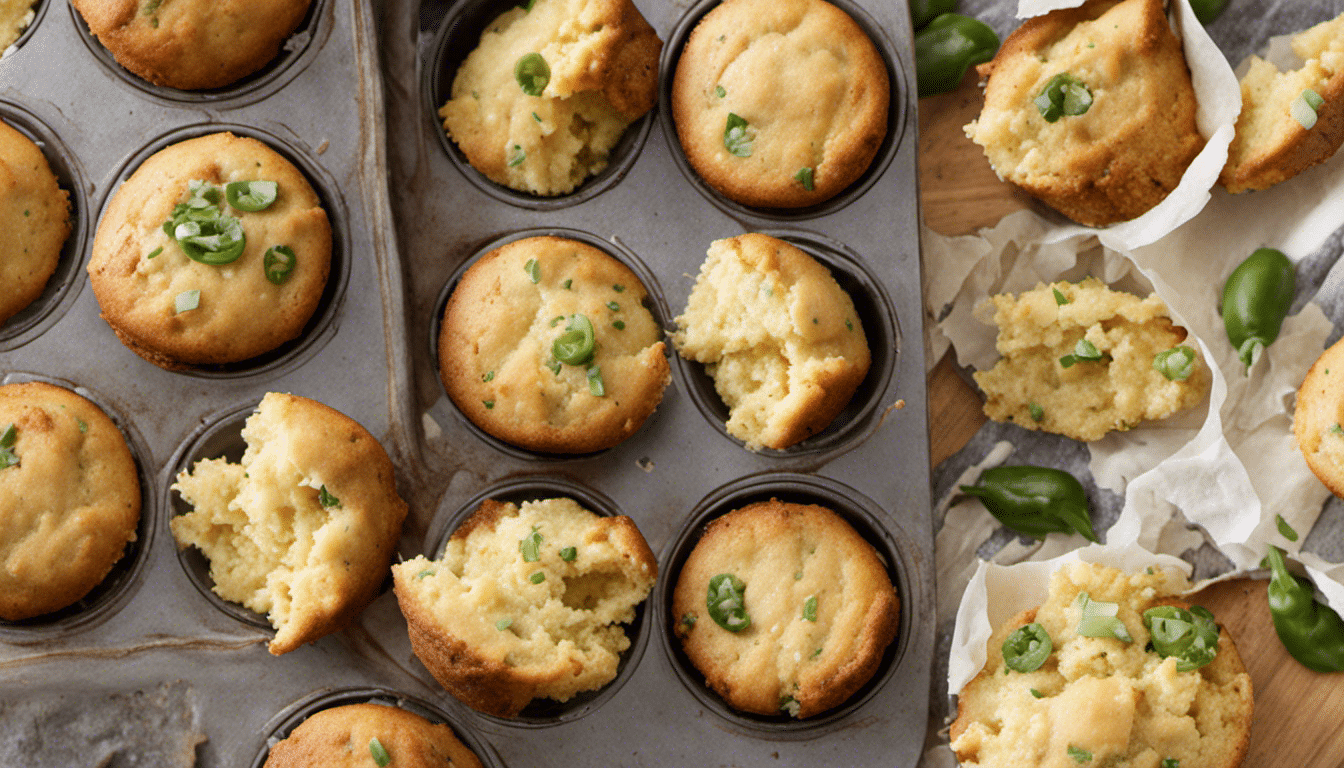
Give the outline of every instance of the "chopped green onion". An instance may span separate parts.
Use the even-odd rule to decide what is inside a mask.
[[[846,319],[845,322],[846,328],[850,331],[854,331],[854,325],[850,319]]]
[[[1033,421],[1040,422],[1044,419],[1044,412],[1042,406],[1035,402],[1030,402],[1028,405],[1029,414]]]
[[[161,254],[163,250],[162,246],[157,247],[146,256],[147,259],[152,259]]]
[[[607,303],[607,307],[614,312],[616,311],[620,311],[620,306],[616,301],[612,301]]]
[[[715,96],[719,98],[723,98],[726,94],[726,89],[721,85],[716,85],[714,92]]]
[[[696,615],[692,613],[686,613],[681,620],[681,624],[688,629],[692,628],[695,624],[697,619]]]
[[[513,622],[513,618],[504,618],[497,621],[495,624],[496,630],[503,631],[509,628]]]
[[[817,622],[817,597],[813,595],[807,598],[804,603],[802,613],[802,619],[812,622]]]
[[[1097,638],[1112,638],[1127,642],[1133,642],[1132,637],[1123,623],[1118,617],[1119,604],[1114,602],[1094,601],[1087,592],[1080,592],[1075,602],[1082,614],[1076,631],[1078,635]]]
[[[557,376],[559,375],[562,369],[562,366],[560,362],[553,359],[546,363],[547,367]]]
[[[1164,758],[1160,764],[1160,768],[1179,768],[1180,764],[1179,759],[1173,758]]]
[[[809,167],[803,167],[795,174],[794,179],[800,183],[807,191],[814,191],[814,170]]]
[[[510,167],[515,167],[526,161],[526,154],[518,144],[514,144],[511,149],[507,164]]]
[[[1084,338],[1078,340],[1073,354],[1061,357],[1059,361],[1062,367],[1068,368],[1079,362],[1100,361],[1104,359],[1104,354],[1091,342]]]
[[[617,320],[612,323],[612,326],[617,330],[624,330],[626,326],[623,320]]]
[[[1327,430],[1330,434],[1337,435],[1344,435],[1344,428],[1338,423],[1336,423],[1331,425]]]
[[[341,503],[338,498],[331,494],[323,483],[319,490],[319,502],[322,507],[328,507],[341,508]]]
[[[564,315],[560,315],[551,319],[549,323],[549,327],[555,327],[558,323],[564,319]]]
[[[1089,751],[1080,748],[1070,744],[1067,748],[1067,754],[1076,762],[1080,764],[1084,764],[1092,761],[1093,757]]]
[[[1029,693],[1035,698],[1039,699],[1044,697],[1044,694],[1039,691],[1038,689],[1034,688],[1030,688]]]
[[[495,400],[482,400],[483,404],[485,408],[489,410],[494,408],[495,404]]]
[[[541,277],[540,266],[535,258],[527,261],[524,266],[524,271],[528,274],[530,279],[533,284],[539,283]]]
[[[543,535],[539,533],[537,526],[532,526],[531,531],[527,536],[520,540],[519,546],[524,562],[537,562],[540,556],[539,551],[541,545],[544,539]]]
[[[729,113],[726,122],[723,142],[725,147],[730,154],[737,157],[749,157],[751,153],[751,146],[754,136],[749,130],[747,121],[734,113]]]
[[[1054,297],[1058,306],[1066,305],[1070,303],[1068,298],[1060,291],[1056,288],[1052,287]]]
[[[562,283],[562,287],[567,290],[571,289],[572,283],[572,279],[567,279]]]
[[[810,658],[817,658],[823,652],[823,648],[818,646],[812,654]]]
[[[1093,98],[1091,93],[1082,81],[1066,73],[1059,73],[1050,80],[1033,102],[1047,123],[1053,123],[1063,116],[1079,116],[1086,113],[1092,104]]]
[[[78,428],[81,433],[87,433],[88,429],[88,423],[81,419],[76,419]]]
[[[625,286],[621,284],[615,284],[611,287],[613,287],[614,292],[621,293],[625,291]]]
[[[379,768],[383,768],[389,764],[391,759],[389,754],[377,738],[375,737],[369,741],[369,746],[372,757],[374,761]]]
[[[263,258],[263,268],[268,281],[276,285],[281,285],[289,279],[297,265],[297,257],[291,247],[284,245],[276,245],[266,251]]]
[[[545,581],[545,573],[541,571],[538,571],[531,574],[529,578],[530,583],[534,584],[540,584]]]
[[[541,96],[550,80],[551,72],[549,66],[541,54],[533,52],[524,55],[517,60],[514,70],[515,78],[523,92],[531,96]]]
[[[605,396],[605,389],[599,365],[592,365],[587,370],[587,376],[590,392],[594,397],[601,397]]]
[[[1290,115],[1306,130],[1311,130],[1317,122],[1319,108],[1324,102],[1321,96],[1313,90],[1306,88],[1290,105]]]
[[[1143,620],[1150,633],[1150,642],[1153,650],[1164,658],[1173,657],[1177,659],[1176,669],[1179,673],[1192,671],[1211,663],[1217,655],[1219,648],[1219,630],[1212,614],[1204,607],[1194,606],[1188,610],[1175,606],[1165,605],[1147,609],[1143,614]]]
[[[591,322],[584,314],[572,314],[564,332],[552,343],[552,354],[558,361],[572,365],[584,365],[592,359],[595,349],[594,330]]]
[[[535,112],[535,111],[531,113],[535,121],[539,123],[543,122],[541,117]]]
[[[572,546],[560,549],[559,555],[562,561],[568,562],[572,562],[576,559],[577,555],[576,547]]]
[[[18,455],[13,450],[17,437],[17,431],[15,423],[10,423],[0,434],[0,469],[8,468],[13,466],[17,466],[20,462]]]
[[[1291,525],[1286,520],[1282,515],[1276,515],[1276,523],[1279,533],[1285,538],[1291,542],[1295,542],[1299,540],[1299,535]]]
[[[1312,89],[1306,89],[1299,95],[1303,100],[1307,102],[1312,109],[1318,111],[1324,103],[1323,97],[1317,92]]]
[[[274,181],[262,180],[255,181],[236,181],[228,183],[225,188],[225,197],[230,206],[241,211],[254,212],[266,209],[276,201],[278,193],[278,183]]]
[[[482,382],[489,382],[493,380],[495,376],[495,372],[493,371],[489,371],[482,376]]]
[[[436,571],[432,569],[427,568],[420,571],[416,576],[416,580],[422,580],[426,577],[435,575]]]
[[[192,289],[177,294],[175,298],[175,312],[179,314],[188,311],[194,310],[199,307],[200,299],[200,289]]]
[[[1167,379],[1171,381],[1184,381],[1193,373],[1196,354],[1193,348],[1185,345],[1181,345],[1156,354],[1153,361],[1153,368],[1159,372]]]

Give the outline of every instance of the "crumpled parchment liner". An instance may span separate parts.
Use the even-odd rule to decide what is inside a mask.
[[[947,517],[936,541],[940,620],[964,584],[949,656],[948,691],[955,692],[980,670],[991,628],[1044,600],[1048,574],[1068,557],[1133,569],[1156,563],[1190,568],[1176,557],[1200,542],[1184,522],[1196,523],[1235,567],[1226,577],[1256,567],[1268,543],[1297,553],[1329,493],[1306,467],[1291,433],[1291,408],[1296,389],[1332,334],[1333,324],[1314,302],[1288,318],[1278,339],[1246,374],[1226,338],[1218,306],[1225,277],[1256,247],[1273,245],[1296,262],[1314,254],[1344,222],[1344,153],[1331,160],[1269,190],[1234,196],[1207,186],[1184,203],[1204,198],[1188,220],[1164,213],[1105,230],[1055,224],[1028,210],[1013,214],[978,235],[948,238],[924,229],[925,299],[929,317],[926,350],[931,365],[952,345],[960,363],[982,370],[997,361],[992,311],[983,308],[989,294],[1028,290],[1038,283],[1093,275],[1118,288],[1159,294],[1214,372],[1212,390],[1206,407],[1088,444],[1095,483],[1125,495],[1120,518],[1104,535],[1106,546],[1088,545],[1081,537],[1053,534],[1035,547],[1012,543],[994,555],[995,565],[973,556],[998,525],[975,499],[943,499]],[[1200,88],[1201,69],[1218,102],[1241,104],[1233,71],[1194,18],[1186,0],[1179,0],[1178,11],[1184,38],[1202,107],[1209,98]],[[1296,554],[1333,607],[1344,610],[1344,564],[1332,564],[1310,553]],[[1066,0],[1021,0],[1019,17],[1080,4]],[[973,482],[980,467],[1001,464],[1014,450],[1004,443],[965,473],[961,482]],[[930,749],[923,765],[955,764],[945,747]],[[1278,533],[1275,515],[1281,515],[1301,535],[1295,544]],[[1050,455],[1013,456],[1013,463],[1051,464]],[[1344,281],[1326,279],[1326,290],[1344,291]],[[1166,221],[1177,225],[1150,238]],[[1188,192],[1184,182],[1171,198]],[[1280,57],[1280,67],[1296,65]]]

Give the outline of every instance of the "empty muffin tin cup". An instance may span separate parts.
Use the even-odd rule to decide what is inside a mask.
[[[72,391],[95,404],[119,428],[135,464],[140,487],[141,507],[135,540],[127,543],[122,555],[99,584],[92,588],[84,597],[63,609],[39,616],[17,621],[0,620],[0,641],[14,645],[41,645],[89,629],[109,619],[127,603],[144,577],[145,564],[157,531],[157,497],[153,490],[154,484],[146,469],[151,453],[142,437],[131,422],[110,405],[110,401],[99,393],[77,384],[36,374],[14,372],[5,375],[0,384],[40,381]]]
[[[307,68],[328,38],[334,24],[333,15],[328,9],[331,0],[312,0],[305,17],[281,45],[276,56],[256,71],[228,85],[213,89],[183,90],[154,84],[124,68],[100,41],[91,32],[88,25],[72,3],[67,6],[76,33],[90,53],[116,81],[131,90],[154,101],[174,106],[222,109],[242,107],[259,101],[277,92]]]
[[[47,123],[19,103],[0,97],[0,119],[31,140],[41,149],[61,189],[68,193],[71,229],[62,248],[57,266],[39,297],[31,304],[0,325],[0,352],[16,348],[33,340],[59,320],[74,302],[85,280],[82,273],[83,259],[92,231],[90,208],[83,172],[76,157]]]
[[[286,738],[308,718],[324,710],[350,705],[370,703],[398,708],[422,717],[432,723],[448,725],[459,740],[477,756],[486,768],[505,768],[498,756],[486,741],[464,726],[460,719],[429,702],[391,689],[370,688],[349,688],[316,692],[297,701],[277,714],[263,729],[264,739],[248,768],[262,768],[275,744]],[[370,754],[370,764],[375,763]]]
[[[494,239],[479,248],[455,271],[441,290],[435,302],[433,316],[421,326],[428,329],[427,340],[430,359],[435,361],[435,370],[438,371],[438,348],[444,313],[449,300],[465,272],[485,255],[506,244],[531,237],[550,236],[575,240],[598,249],[630,269],[644,286],[647,295],[641,305],[650,312],[659,328],[669,328],[667,305],[660,286],[652,273],[640,258],[620,243],[602,239],[590,233],[579,230],[557,227],[514,231]],[[585,459],[600,455],[610,449],[584,454],[556,454],[533,451],[513,445],[487,432],[462,413],[445,393],[434,409],[437,414],[448,410],[474,435],[497,450],[515,458],[543,462],[555,462]],[[668,343],[664,353],[675,356]],[[656,418],[656,411],[649,418]],[[442,390],[442,378],[439,383]]]
[[[851,298],[866,338],[871,358],[869,370],[846,406],[825,429],[783,450],[763,449],[757,452],[763,456],[785,458],[829,453],[850,448],[869,434],[881,423],[884,398],[892,383],[901,342],[896,314],[887,292],[863,265],[863,259],[842,244],[818,234],[793,230],[765,230],[760,233],[778,238],[795,246],[827,268],[840,286]],[[730,410],[720,397],[704,365],[675,354],[675,364],[692,399],[705,418],[726,438],[741,443],[725,429]]]
[[[610,152],[606,168],[588,177],[569,193],[555,196],[539,196],[516,190],[492,181],[471,165],[466,156],[446,132],[438,112],[451,97],[453,81],[460,66],[479,43],[482,34],[496,17],[520,5],[516,0],[466,0],[455,5],[442,20],[428,47],[421,52],[422,77],[421,86],[423,109],[448,158],[467,180],[489,197],[507,204],[534,211],[553,211],[581,204],[617,185],[635,163],[651,129],[657,106],[630,124]]]
[[[676,164],[689,181],[707,200],[734,219],[744,216],[758,219],[789,221],[820,217],[834,213],[863,196],[884,173],[896,154],[904,135],[906,100],[898,88],[904,80],[898,50],[883,28],[860,6],[848,0],[827,0],[851,17],[870,39],[886,67],[891,90],[888,107],[886,135],[866,170],[852,183],[833,197],[811,206],[796,208],[768,208],[744,205],[731,199],[707,183],[691,166],[682,147],[671,108],[673,81],[677,65],[690,34],[708,12],[721,4],[722,0],[700,0],[689,7],[664,43],[659,64],[660,98],[659,120]]]
[[[329,273],[322,295],[313,313],[298,336],[263,354],[237,362],[191,366],[175,373],[208,379],[236,379],[261,376],[274,377],[297,369],[314,356],[336,333],[335,320],[344,301],[351,270],[349,215],[337,182],[309,151],[300,148],[295,142],[263,130],[239,124],[225,123],[209,123],[181,127],[156,138],[125,160],[116,173],[100,206],[99,222],[116,191],[149,157],[171,145],[190,139],[222,132],[256,139],[278,153],[300,170],[316,194],[330,224],[332,242]]]
[[[585,509],[606,518],[623,514],[617,505],[605,495],[574,480],[558,475],[539,475],[508,479],[487,487],[454,510],[440,509],[425,537],[426,547],[425,556],[432,560],[440,556],[453,532],[487,500],[519,504],[523,502],[565,497],[575,500]],[[579,693],[564,703],[544,698],[533,699],[515,718],[504,718],[473,711],[476,716],[494,725],[528,729],[543,728],[570,723],[595,711],[606,703],[631,678],[648,643],[648,602],[654,598],[652,593],[635,608],[634,620],[623,626],[631,645],[621,654],[616,676],[600,689]],[[659,567],[659,580],[663,576]]]
[[[863,715],[864,706],[890,682],[909,645],[913,617],[909,553],[915,552],[913,541],[872,500],[836,481],[813,475],[774,472],[746,477],[713,491],[692,510],[681,531],[662,556],[663,574],[656,592],[658,633],[676,674],[695,701],[686,706],[700,705],[749,735],[773,740],[786,739],[804,740],[844,728]],[[683,652],[681,640],[676,636],[673,597],[682,568],[710,521],[753,503],[771,500],[821,506],[837,514],[874,548],[899,596],[900,604],[896,637],[888,646],[874,675],[842,705],[802,721],[785,715],[767,716],[738,711],[728,706],[705,682],[704,676]]]

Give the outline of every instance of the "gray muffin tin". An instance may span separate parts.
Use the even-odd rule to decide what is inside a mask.
[[[894,90],[888,138],[869,172],[835,201],[792,214],[749,209],[724,200],[697,180],[681,155],[664,103],[680,43],[712,3],[638,4],[663,41],[660,107],[629,130],[608,170],[569,196],[546,200],[518,196],[478,176],[443,137],[435,114],[454,69],[487,21],[510,4],[480,0],[387,0],[381,4],[320,0],[277,61],[235,88],[188,94],[147,85],[115,65],[65,2],[39,0],[38,17],[14,54],[0,61],[0,116],[40,142],[72,200],[76,224],[56,276],[35,305],[0,328],[0,374],[5,382],[39,379],[72,386],[102,406],[124,430],[140,470],[145,504],[139,537],[105,583],[79,604],[52,616],[0,625],[0,702],[39,691],[53,698],[127,702],[126,729],[160,728],[156,701],[185,706],[207,740],[196,749],[201,766],[261,766],[268,746],[316,709],[363,699],[395,703],[452,725],[487,765],[914,765],[923,746],[934,643],[933,566],[918,247],[914,75],[907,7],[901,2],[835,0],[867,29],[887,61]],[[203,558],[175,546],[166,522],[185,507],[169,489],[174,475],[200,457],[241,454],[240,424],[267,391],[289,391],[319,400],[355,418],[381,440],[398,468],[399,491],[411,504],[399,555],[435,554],[451,531],[483,498],[526,499],[567,493],[600,513],[631,515],[659,558],[659,582],[630,629],[632,644],[612,685],[566,703],[536,702],[513,721],[478,714],[446,694],[412,655],[396,601],[387,589],[350,629],[278,658],[264,650],[271,634],[265,619],[214,597]],[[873,370],[834,427],[790,450],[749,453],[723,430],[724,409],[702,369],[673,356],[672,381],[657,411],[634,437],[609,451],[577,457],[543,457],[505,445],[476,429],[447,400],[438,379],[433,345],[443,302],[464,266],[495,245],[530,234],[555,233],[588,240],[629,265],[650,290],[649,308],[666,328],[682,308],[711,240],[759,230],[792,241],[829,266],[855,300],[874,354]],[[84,271],[99,213],[116,187],[149,153],[175,140],[223,128],[256,136],[290,157],[309,176],[331,215],[336,244],[333,274],[321,307],[301,338],[262,360],[186,373],[164,372],[124,348],[101,319]],[[772,497],[825,504],[849,519],[885,558],[902,602],[899,634],[873,680],[841,708],[806,721],[741,715],[726,707],[682,656],[667,610],[677,570],[705,522],[747,502]],[[54,708],[43,738],[78,742],[84,732]],[[144,695],[168,683],[173,697]]]

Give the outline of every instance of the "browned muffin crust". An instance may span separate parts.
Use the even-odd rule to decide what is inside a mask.
[[[27,307],[40,296],[59,262],[61,251],[71,229],[69,194],[59,184],[40,148],[33,141],[0,120],[0,255],[0,287],[0,324]]]
[[[272,746],[263,768],[368,768],[375,763],[373,741],[388,756],[390,766],[397,768],[481,768],[482,764],[477,756],[459,740],[449,725],[432,723],[419,715],[400,708],[373,703],[362,703],[329,708],[313,714],[291,732],[289,736]]]

